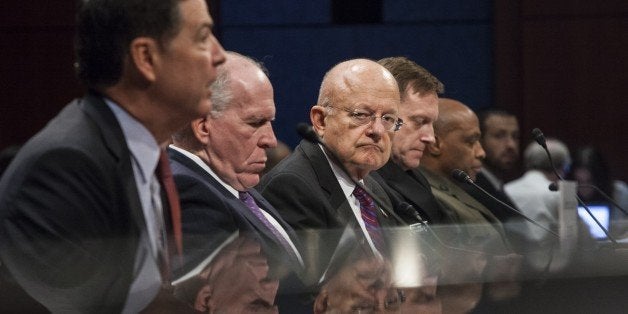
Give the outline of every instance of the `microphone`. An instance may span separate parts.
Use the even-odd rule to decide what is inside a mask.
[[[313,127],[306,123],[301,122],[297,124],[297,131],[300,136],[305,139],[313,143],[321,144],[325,145],[322,142],[322,141],[318,135],[314,130]]]
[[[419,232],[427,231],[427,227],[428,223],[419,213],[413,206],[406,202],[402,202],[397,205],[397,210],[400,214],[404,214],[406,216],[414,218],[417,222],[409,225],[410,228]]]
[[[540,129],[538,128],[534,128],[532,131],[532,135],[534,140],[540,145],[546,149],[547,149],[546,140],[544,135]]]
[[[564,181],[564,179],[558,172],[554,165],[551,154],[550,153],[546,143],[546,139],[544,135],[540,129],[535,127],[532,131],[532,136],[535,141],[541,146],[542,146],[548,157],[551,166],[555,175],[562,181]]]
[[[618,204],[614,199],[609,196],[599,188],[597,186],[590,184],[578,184],[578,187],[583,187],[592,188],[596,190],[600,195],[612,204],[626,215],[628,215],[628,211],[627,211]],[[551,191],[558,191],[559,189],[558,185],[554,182],[553,182],[549,184],[548,189]]]
[[[474,184],[473,180],[472,180],[468,174],[463,171],[459,169],[454,169],[451,174],[453,178],[463,183]]]
[[[431,237],[434,241],[429,241],[428,244],[434,243],[439,245],[443,248],[455,251],[468,253],[475,254],[484,254],[488,252],[452,246],[445,243],[428,224],[428,223],[419,213],[412,205],[406,202],[402,202],[397,206],[397,210],[402,214],[406,216],[414,217],[417,221],[417,223],[411,224],[410,223],[409,228],[419,234]],[[430,249],[435,250],[434,245],[429,245]]]
[[[564,181],[564,179],[558,172],[554,165],[551,154],[546,144],[545,138],[542,132],[538,128],[534,128],[532,131],[533,138],[538,144],[542,146],[548,157],[549,161],[554,173],[560,181]],[[617,245],[617,242],[610,234],[602,225],[598,220],[592,213],[584,201],[582,201],[576,193],[576,199],[578,203],[582,205],[588,214],[595,222],[613,244],[613,245]],[[553,187],[551,183],[548,188],[551,190],[554,188],[558,191],[558,186],[554,183]]]
[[[514,212],[528,221],[551,234],[558,238],[559,236],[558,234],[548,229],[527,216],[520,211],[514,208],[500,200],[475,183],[470,177],[467,173],[459,169],[454,169],[450,175],[459,182],[469,184],[473,186],[484,194],[496,201],[503,206]]]

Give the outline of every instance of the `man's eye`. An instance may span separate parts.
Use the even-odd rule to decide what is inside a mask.
[[[353,118],[361,121],[369,119],[371,115],[365,112],[353,112],[352,115]]]
[[[392,124],[396,122],[397,121],[396,117],[389,115],[384,115],[383,117],[382,115],[382,120],[386,122],[386,123],[390,123]]]

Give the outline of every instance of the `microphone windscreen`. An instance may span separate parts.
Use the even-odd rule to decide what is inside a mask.
[[[538,128],[534,128],[532,131],[532,135],[534,140],[540,145],[544,147],[546,147],[546,142],[545,137],[541,130]]]
[[[313,127],[306,123],[301,122],[297,126],[297,131],[298,133],[302,138],[307,140],[313,143],[320,143],[320,140],[318,136],[314,130]]]
[[[414,217],[415,213],[414,207],[408,203],[406,202],[402,202],[398,204],[396,208],[399,213],[400,211],[400,213]]]
[[[467,173],[459,169],[454,169],[451,174],[452,177],[458,181],[464,183],[472,183],[473,181]]]

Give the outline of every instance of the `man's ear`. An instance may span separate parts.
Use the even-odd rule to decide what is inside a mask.
[[[210,139],[210,129],[211,120],[206,117],[204,118],[196,119],[191,122],[191,127],[193,132],[196,139],[205,146],[209,145]]]
[[[320,138],[323,138],[324,136],[325,131],[326,127],[326,122],[325,120],[326,116],[325,110],[326,111],[327,110],[323,107],[318,105],[316,105],[311,108],[310,113],[310,119],[312,123],[314,129]]]
[[[441,147],[442,143],[437,135],[436,137],[435,135],[435,140],[434,142],[427,145],[427,148],[430,155],[435,156],[439,156],[441,153]]]
[[[131,42],[129,54],[132,62],[140,75],[147,81],[152,82],[156,80],[156,61],[158,61],[158,43],[154,39],[147,37],[138,37]]]
[[[325,313],[327,312],[328,304],[328,293],[327,289],[323,288],[317,296],[314,302],[313,311],[314,314],[320,314]]]

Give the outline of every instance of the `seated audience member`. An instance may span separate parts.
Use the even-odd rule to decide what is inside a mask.
[[[398,83],[401,96],[401,102],[399,108],[399,116],[404,122],[404,126],[393,136],[391,159],[372,176],[387,190],[392,201],[405,202],[413,207],[427,223],[437,223],[443,220],[443,214],[432,193],[428,182],[421,173],[411,170],[418,167],[427,145],[434,142],[434,135],[433,124],[438,115],[438,95],[444,91],[444,86],[440,81],[425,69],[414,62],[404,57],[392,57],[379,60],[378,63],[382,65],[392,73]],[[398,214],[411,224],[416,222],[415,216],[398,210]],[[394,204],[394,208],[399,208],[402,204]]]
[[[193,313],[193,308],[175,298],[171,292],[171,271],[167,258],[180,252],[180,241],[164,241],[165,237],[179,239],[176,191],[168,188],[172,182],[162,175],[168,172],[169,166],[161,147],[175,131],[191,121],[208,113],[211,108],[208,86],[215,80],[215,67],[224,61],[224,50],[211,32],[213,23],[204,0],[171,1],[153,0],[81,0],[77,18],[76,61],[78,77],[87,86],[88,94],[70,103],[37,134],[22,147],[0,180],[0,258],[13,279],[34,299],[53,313]],[[12,312],[11,307],[0,303],[1,312]],[[159,202],[161,189],[167,196],[167,202]],[[14,312],[28,312],[27,307]]]
[[[600,151],[591,146],[585,146],[576,150],[573,155],[573,161],[567,179],[574,180],[579,184],[577,192],[579,197],[586,203],[591,204],[606,204],[612,207],[611,216],[613,233],[621,237],[625,237],[628,232],[628,224],[622,221],[627,219],[626,214],[608,200],[602,193],[611,198],[624,210],[628,210],[628,186],[624,181],[611,179],[612,174],[606,161]]]
[[[504,203],[514,207],[512,200],[504,193],[503,186],[515,173],[520,158],[519,145],[520,132],[517,118],[512,114],[503,110],[485,110],[478,114],[481,136],[480,142],[485,152],[485,157],[482,161],[482,168],[476,175],[475,183]],[[521,217],[471,185],[464,185],[465,190],[489,209],[501,222],[506,222],[513,218],[517,221]]]
[[[523,252],[526,240],[515,229],[520,229],[525,218],[510,208],[517,209],[511,199],[504,193],[503,188],[504,183],[511,178],[516,172],[520,157],[519,148],[519,124],[517,118],[512,114],[506,111],[497,109],[488,109],[480,112],[478,116],[481,134],[480,142],[485,152],[485,157],[482,161],[482,168],[476,175],[475,183],[487,192],[490,196],[470,184],[462,184],[461,187],[469,194],[481,203],[495,215],[503,224],[510,243],[517,252]]]
[[[273,207],[252,187],[257,185],[267,159],[265,150],[276,146],[277,142],[271,124],[275,117],[275,109],[273,89],[263,67],[252,59],[229,51],[226,62],[218,68],[218,76],[212,87],[212,110],[206,117],[196,120],[173,136],[173,143],[168,150],[174,178],[180,195],[181,205],[184,255],[189,268],[193,267],[213,252],[220,243],[236,230],[242,236],[254,238],[261,246],[261,260],[268,260],[268,277],[259,280],[282,280],[281,285],[299,284],[296,275],[302,271],[303,264],[299,242],[294,232]],[[209,304],[218,291],[225,290],[229,293],[231,285],[211,287],[214,292],[209,298]],[[277,285],[267,285],[262,282],[250,282],[251,286],[268,287],[275,290]],[[272,309],[273,299],[263,299],[265,305]],[[278,309],[290,312],[296,309],[283,308],[281,303]],[[248,300],[258,304],[261,300]],[[296,291],[293,299],[297,302]],[[292,285],[285,289],[294,289]]]
[[[363,240],[375,255],[386,255],[386,241],[382,228],[397,225],[399,218],[392,212],[390,202],[384,191],[368,174],[384,165],[390,156],[391,138],[401,125],[398,115],[399,91],[394,78],[385,68],[373,61],[364,59],[355,59],[340,63],[327,72],[322,81],[317,104],[310,109],[310,118],[314,130],[324,145],[302,140],[292,154],[263,177],[258,189],[292,227],[302,231],[302,243],[309,248],[305,260],[311,267],[310,277],[318,280],[327,268],[334,250],[339,243],[343,228],[348,227],[354,230],[358,238]]]
[[[557,230],[559,198],[559,193],[548,189],[549,184],[559,179],[554,172],[555,168],[560,176],[564,176],[566,170],[570,164],[570,158],[569,151],[566,145],[557,139],[548,138],[546,142],[553,161],[552,165],[543,147],[534,141],[527,146],[523,155],[523,160],[526,171],[523,176],[506,184],[504,190],[523,214],[550,230]],[[553,236],[546,231],[526,221],[525,228],[518,231],[532,243],[539,243],[546,240],[551,240]]]

